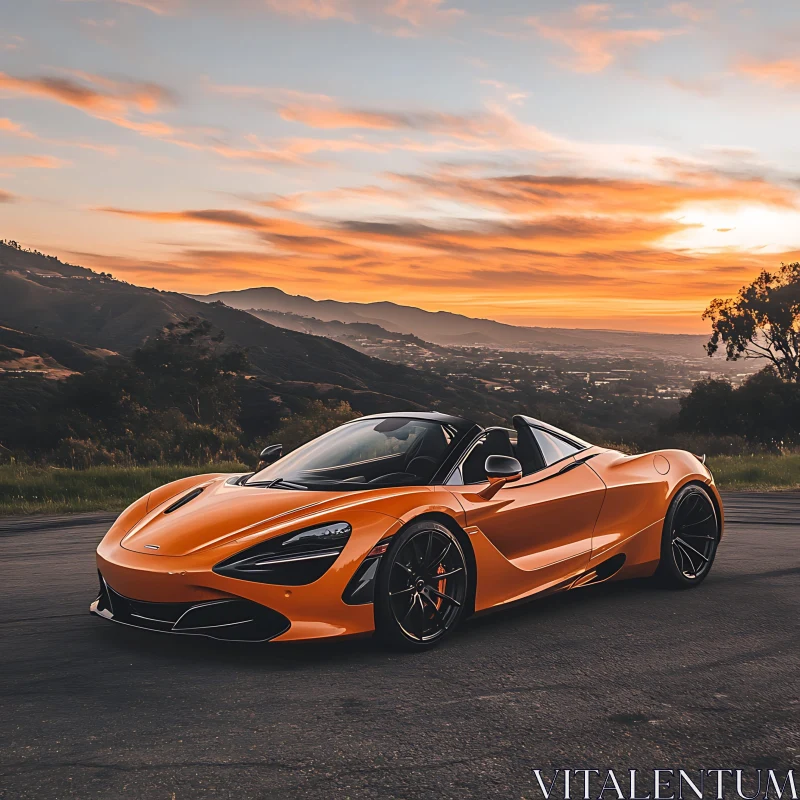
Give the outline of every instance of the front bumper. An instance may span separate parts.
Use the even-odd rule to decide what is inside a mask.
[[[139,601],[123,596],[110,587],[100,574],[100,592],[98,597],[90,606],[90,612],[111,621],[145,630],[184,635],[202,636],[223,641],[256,642],[266,642],[286,632],[290,626],[290,622],[285,616],[265,606],[243,599],[229,598],[200,602],[175,603]]]

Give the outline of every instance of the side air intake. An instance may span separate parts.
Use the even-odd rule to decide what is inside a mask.
[[[627,559],[625,553],[619,553],[600,563],[574,581],[571,588],[577,588],[603,582],[614,576],[622,567]]]

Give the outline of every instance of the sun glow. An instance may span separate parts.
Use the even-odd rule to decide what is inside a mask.
[[[688,206],[681,210],[680,222],[689,227],[682,231],[665,237],[662,243],[664,247],[677,249],[686,248],[694,250],[718,250],[735,249],[778,253],[798,248],[800,244],[800,231],[798,211],[791,209],[781,209],[758,205],[750,205],[737,208],[723,209],[704,206]]]

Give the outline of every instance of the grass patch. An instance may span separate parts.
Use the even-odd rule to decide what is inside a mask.
[[[767,455],[717,456],[707,458],[707,464],[713,473],[718,487],[724,490],[747,490],[792,489],[800,488],[800,454],[791,454],[787,455]]]
[[[142,467],[98,467],[82,470],[16,465],[0,465],[0,516],[40,513],[53,514],[96,511],[119,511],[144,494],[168,482],[190,475],[214,472],[240,472],[249,470],[245,464],[229,462],[196,466],[157,465]],[[786,455],[718,456],[708,458],[708,465],[713,472],[718,486],[724,490],[755,490],[800,488],[800,454]]]
[[[196,466],[156,465],[143,467],[116,467],[106,466],[80,470],[20,465],[0,465],[0,516],[40,513],[52,514],[97,511],[120,511],[139,497],[159,486],[189,475],[218,472],[240,472],[249,470],[245,465],[231,462]]]

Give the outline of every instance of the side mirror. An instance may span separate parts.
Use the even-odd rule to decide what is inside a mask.
[[[522,476],[522,468],[520,463],[516,458],[491,454],[485,461],[485,469],[490,485],[479,494],[485,499],[490,499],[507,483],[520,480]]]
[[[282,444],[273,444],[265,448],[260,452],[257,470],[263,469],[276,461],[282,457]]]

